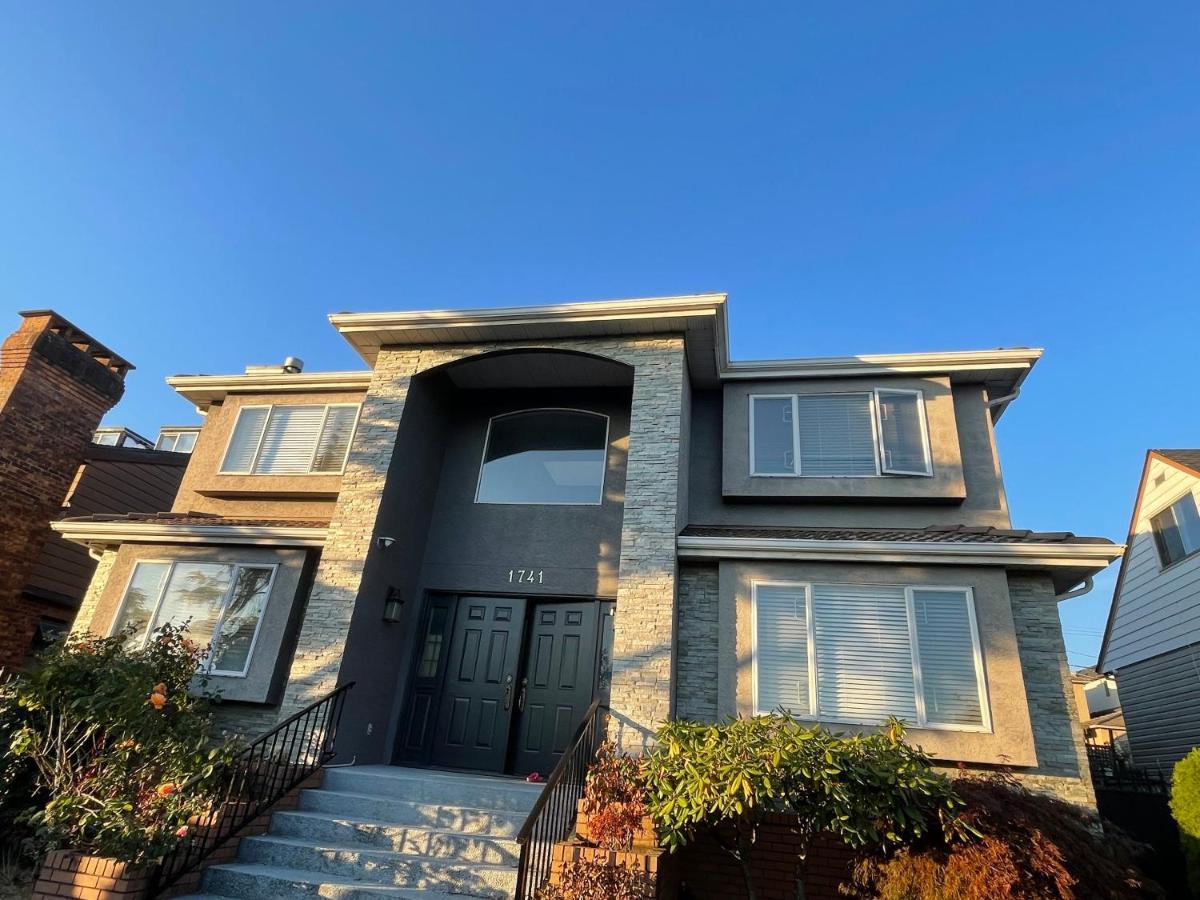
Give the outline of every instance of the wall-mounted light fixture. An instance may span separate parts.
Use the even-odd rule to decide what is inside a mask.
[[[395,542],[395,538],[390,536],[377,536],[376,541],[377,547],[381,549],[389,549]]]
[[[398,623],[401,619],[402,609],[404,602],[400,590],[394,586],[390,586],[387,591],[383,615],[383,621],[386,623]]]

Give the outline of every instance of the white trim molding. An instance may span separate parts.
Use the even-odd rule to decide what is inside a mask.
[[[67,540],[95,549],[113,547],[126,543],[237,545],[284,547],[320,547],[324,545],[328,530],[327,526],[206,525],[145,522],[104,522],[63,520],[51,523],[51,528]]]
[[[1125,545],[1090,542],[1016,543],[818,540],[812,539],[690,536],[682,535],[676,539],[680,559],[760,559],[962,565],[1083,568],[1099,571],[1121,556]]]
[[[232,393],[251,394],[314,393],[366,391],[370,386],[372,371],[354,371],[290,373],[277,372],[239,375],[182,375],[168,376],[165,380],[170,387],[202,411],[215,403],[219,403]]]

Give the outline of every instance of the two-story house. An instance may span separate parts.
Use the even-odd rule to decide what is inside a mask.
[[[1093,801],[1056,608],[1057,598],[1119,557],[1122,548],[1104,539],[1012,529],[993,430],[1042,352],[1026,349],[731,362],[723,294],[501,309],[332,315],[331,322],[368,365],[354,372],[278,371],[172,377],[168,383],[207,415],[171,515],[78,519],[55,526],[101,559],[75,628],[103,633],[127,627],[142,641],[162,622],[190,620],[192,632],[212,644],[212,682],[224,692],[226,722],[255,732],[353,679],[338,746],[357,762],[521,774],[550,771],[594,696],[609,700],[616,737],[633,749],[671,716],[710,720],[783,708],[836,729],[871,728],[892,714],[911,724],[910,738],[950,765],[1009,766],[1026,782],[1086,805]]]
[[[1135,765],[1168,769],[1200,743],[1200,607],[1200,449],[1165,449],[1148,451],[1134,505],[1127,544],[1128,552],[1122,561],[1097,666],[1098,671],[1115,674],[1120,691],[1129,746]]]

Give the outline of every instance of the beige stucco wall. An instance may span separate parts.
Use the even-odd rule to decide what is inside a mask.
[[[244,406],[361,403],[365,394],[360,391],[229,395],[224,402],[209,409],[173,507],[176,512],[204,512],[235,517],[329,520],[340,488],[343,475],[222,475],[219,469],[240,409]]]
[[[723,492],[725,496],[761,498],[885,499],[897,501],[962,501],[966,496],[962,452],[956,419],[954,398],[948,378],[910,378],[880,377],[757,382],[735,381],[724,384]],[[924,395],[933,473],[929,476],[834,477],[766,477],[750,475],[749,435],[749,408],[751,395],[869,392],[877,388],[920,390]]]
[[[124,544],[117,550],[106,551],[73,627],[73,632],[107,636],[111,632],[135,565],[140,560],[190,560],[207,562],[272,564],[278,566],[254,648],[249,670],[244,677],[214,676],[209,679],[209,689],[220,694],[224,700],[263,703],[272,700],[281,688],[279,662],[288,656],[289,635],[293,633],[300,610],[297,600],[307,554],[305,550],[256,547],[185,545]]]
[[[1038,761],[1006,577],[1003,570],[967,567],[897,566],[892,565],[734,561],[720,563],[718,677],[718,715],[753,715],[751,586],[756,581],[788,581],[826,583],[963,586],[973,588],[992,726],[991,733],[911,728],[909,738],[940,760],[971,763],[1034,766]],[[824,720],[825,726],[843,731],[862,731],[864,726]]]

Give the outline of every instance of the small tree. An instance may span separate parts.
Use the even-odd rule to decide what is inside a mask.
[[[880,734],[844,736],[803,724],[787,714],[775,714],[711,725],[675,721],[660,728],[657,747],[646,762],[648,805],[664,844],[673,850],[689,842],[698,830],[707,830],[740,865],[748,897],[756,900],[751,861],[757,835],[768,815],[781,812],[790,818],[798,846],[795,870],[795,895],[802,900],[809,853],[818,835],[828,833],[852,847],[893,846],[935,831],[956,833],[963,828],[955,813],[961,805],[947,779],[933,771],[930,757],[903,742],[903,727],[892,721]],[[721,834],[726,827],[733,837]]]
[[[1200,897],[1200,748],[1193,750],[1175,765],[1172,780],[1170,807],[1180,833],[1180,840],[1186,862],[1189,885],[1193,893]]]

